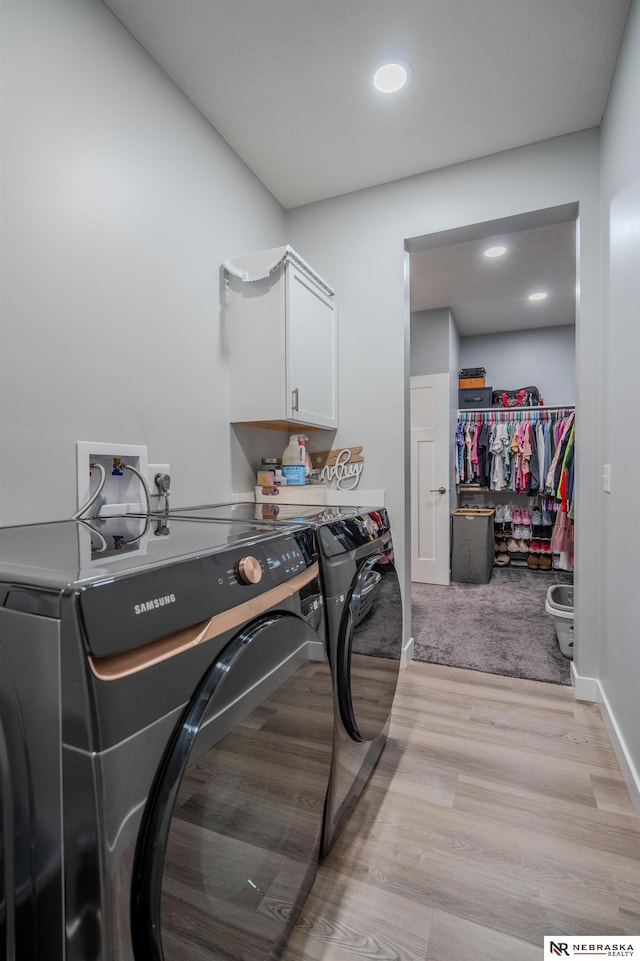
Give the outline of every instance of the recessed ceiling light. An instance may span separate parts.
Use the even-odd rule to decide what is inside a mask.
[[[532,293],[527,297],[531,301],[541,301],[547,298],[548,295],[547,292],[541,291],[536,292]]]
[[[502,246],[494,246],[489,248],[484,251],[484,255],[489,258],[496,258],[501,256],[506,253],[506,247]]]
[[[375,71],[372,81],[375,88],[382,93],[393,93],[399,91],[406,83],[408,79],[408,66],[398,61],[394,61],[383,64]]]

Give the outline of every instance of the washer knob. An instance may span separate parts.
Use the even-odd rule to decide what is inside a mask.
[[[259,561],[253,556],[249,555],[240,559],[238,563],[238,574],[240,581],[246,584],[255,584],[259,583],[262,577],[262,569]]]

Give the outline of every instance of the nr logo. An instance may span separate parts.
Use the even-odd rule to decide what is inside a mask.
[[[558,942],[550,941],[549,947],[550,953],[556,956],[569,956],[568,943],[564,942]]]

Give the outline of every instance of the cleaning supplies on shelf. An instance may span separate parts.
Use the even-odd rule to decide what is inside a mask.
[[[306,450],[304,446],[304,439],[300,443],[299,435],[292,434],[282,456],[282,473],[288,485],[305,485],[305,460]]]
[[[298,443],[302,448],[304,453],[305,475],[305,483],[309,483],[312,470],[310,456],[306,444],[309,436],[302,434],[298,436]]]

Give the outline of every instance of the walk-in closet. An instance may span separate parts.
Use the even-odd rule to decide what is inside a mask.
[[[574,505],[578,486],[575,471],[575,347],[576,301],[575,218],[564,210],[535,214],[448,235],[439,246],[437,236],[425,239],[424,249],[411,253],[411,350],[412,620],[416,659],[498,674],[569,684],[573,645]]]
[[[550,406],[459,410],[455,438],[455,468],[457,489],[465,506],[471,510],[492,505],[496,495],[513,496],[513,502],[497,503],[493,517],[493,565],[501,567],[511,565],[541,571],[561,570],[572,571],[574,554],[575,436],[575,408]]]

